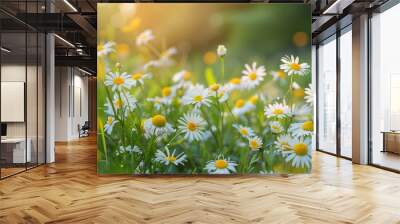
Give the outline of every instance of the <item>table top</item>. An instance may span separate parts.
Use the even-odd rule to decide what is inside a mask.
[[[18,143],[25,142],[25,138],[4,138],[6,139],[1,139],[1,143]],[[30,139],[27,139],[28,142]]]
[[[381,131],[381,133],[387,134],[385,133],[392,134],[400,134],[400,131]]]

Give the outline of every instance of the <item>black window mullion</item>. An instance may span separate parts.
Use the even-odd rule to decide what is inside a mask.
[[[341,70],[340,45],[340,41],[341,31],[338,29],[336,33],[336,152],[337,156],[341,157],[341,110],[340,106],[341,102],[341,91],[340,87],[341,81]]]

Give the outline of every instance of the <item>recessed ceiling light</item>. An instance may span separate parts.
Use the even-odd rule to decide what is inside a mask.
[[[75,45],[68,41],[62,37],[56,34],[53,35],[63,42],[73,48],[75,48]]]
[[[3,51],[7,53],[10,53],[12,51],[6,48],[2,47],[0,48],[2,52]]]
[[[64,3],[70,7],[73,11],[78,12],[78,11],[68,0],[64,0]]]
[[[79,70],[84,73],[90,76],[91,76],[93,75],[89,72],[85,70],[78,67],[78,71]]]

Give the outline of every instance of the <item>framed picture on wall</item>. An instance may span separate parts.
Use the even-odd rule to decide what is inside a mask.
[[[170,3],[160,4],[150,3],[126,4],[98,4],[98,174],[249,174],[308,173],[311,169],[311,142],[313,131],[313,91],[311,87],[311,12],[308,4],[262,4]]]

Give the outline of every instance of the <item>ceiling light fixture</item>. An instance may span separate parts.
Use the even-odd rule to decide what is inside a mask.
[[[84,73],[90,76],[92,76],[92,73],[89,72],[85,70],[78,67],[78,71],[79,70]]]
[[[78,10],[67,0],[63,0],[65,4],[69,6],[74,12],[78,12]]]
[[[58,38],[58,39],[62,41],[66,44],[73,48],[75,48],[75,45],[65,39],[60,36],[56,34],[53,35]]]
[[[356,0],[337,0],[327,8],[322,14],[326,15],[329,14],[342,14],[344,9],[346,8],[354,2]]]
[[[10,53],[12,51],[6,48],[2,47],[0,48],[2,52],[3,51],[7,53]]]

